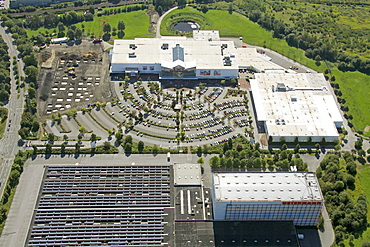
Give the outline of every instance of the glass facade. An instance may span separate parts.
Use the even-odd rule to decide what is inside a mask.
[[[189,68],[185,68],[181,66],[177,66],[173,68],[167,68],[162,66],[161,69],[161,77],[164,78],[195,78],[196,76],[196,69],[195,67]]]
[[[229,204],[226,206],[225,219],[228,220],[293,220],[294,225],[301,226],[315,226],[317,222],[321,212],[322,206],[322,202],[304,202],[298,203],[294,202],[290,203],[282,202],[282,204],[247,204],[249,203],[241,204]]]

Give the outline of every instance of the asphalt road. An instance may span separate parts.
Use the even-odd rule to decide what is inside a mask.
[[[12,68],[11,69],[11,96],[9,102],[5,106],[9,111],[7,127],[5,131],[3,139],[0,142],[0,179],[1,185],[0,190],[1,198],[3,193],[3,192],[6,181],[10,172],[10,169],[14,159],[15,154],[19,151],[18,143],[19,139],[18,132],[20,124],[23,108],[24,96],[22,90],[19,94],[16,89],[16,80],[15,80]],[[9,35],[5,33],[5,29],[2,27],[0,27],[0,33],[3,39],[7,44],[9,48],[8,52],[11,60],[13,56],[17,56],[18,52],[15,47],[12,43],[12,39]],[[25,76],[23,70],[24,63],[20,60],[18,63],[19,72],[20,76]]]

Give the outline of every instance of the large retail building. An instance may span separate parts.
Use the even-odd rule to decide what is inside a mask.
[[[193,38],[182,37],[140,38],[133,40],[115,40],[114,47],[111,51],[111,74],[120,74],[124,73],[131,76],[138,76],[141,74],[153,74],[158,75],[160,79],[225,79],[238,78],[238,72],[240,68],[246,68],[253,67],[257,72],[258,70],[282,68],[271,62],[264,55],[257,53],[256,48],[236,48],[233,41],[222,41],[220,40],[218,31],[213,30],[201,31],[193,31]]]
[[[265,73],[255,73],[255,79],[250,79],[251,88],[253,96],[253,100],[256,111],[257,120],[260,126],[263,126],[270,140],[274,142],[279,142],[283,138],[288,142],[294,142],[297,137],[300,142],[307,142],[310,138],[312,142],[320,142],[324,137],[326,142],[331,142],[339,138],[337,128],[341,128],[343,121],[340,112],[330,90],[330,86],[321,73],[287,73],[283,70],[266,70]]]
[[[318,221],[324,202],[322,194],[316,177],[314,173],[300,172],[296,173],[280,172],[259,172],[257,173],[217,173],[213,174],[213,211],[215,220],[238,220],[275,221],[293,221],[294,225],[299,226],[315,226]]]

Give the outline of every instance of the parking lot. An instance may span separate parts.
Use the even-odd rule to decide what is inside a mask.
[[[103,138],[108,138],[108,130],[116,131],[122,127],[123,133],[132,135],[135,141],[143,140],[146,145],[157,145],[164,148],[178,148],[182,146],[200,146],[206,144],[210,146],[226,142],[230,138],[234,138],[245,133],[244,129],[250,127],[251,121],[246,91],[241,90],[235,95],[235,88],[221,87],[209,87],[179,90],[171,89],[163,89],[159,86],[153,91],[153,82],[137,82],[128,83],[110,82],[120,84],[115,86],[115,90],[118,100],[104,104],[84,102],[86,108],[85,112],[79,111],[75,118],[63,117],[60,123],[48,121],[46,126],[47,132],[52,132],[58,136],[68,135],[71,139],[76,137],[79,133],[79,129],[83,126],[86,130],[83,138],[88,138],[92,132]]]

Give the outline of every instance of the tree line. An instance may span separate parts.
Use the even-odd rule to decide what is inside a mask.
[[[33,40],[29,39],[21,21],[17,20],[14,22],[6,16],[2,14],[2,19],[7,26],[13,38],[17,38],[16,40],[17,50],[19,51],[19,55],[22,59],[25,65],[24,67],[24,71],[26,75],[26,78],[20,77],[18,74],[18,68],[17,61],[15,57],[13,57],[13,64],[16,77],[16,83],[18,88],[25,87],[27,82],[27,96],[25,102],[24,112],[22,113],[21,122],[21,128],[18,133],[23,138],[37,138],[37,134],[39,129],[39,123],[36,115],[37,111],[37,106],[36,93],[38,73],[38,62],[36,56],[36,52],[33,47]],[[16,34],[16,36],[12,35]]]
[[[235,142],[231,138],[222,145],[222,150],[219,156],[215,156],[210,159],[210,166],[214,169],[251,169],[288,170],[292,166],[296,166],[299,171],[307,171],[307,164],[300,157],[300,155],[292,150],[277,150],[270,152],[260,149],[260,143],[252,144],[243,137],[239,137]],[[205,151],[198,147],[197,153],[200,154]]]
[[[0,101],[5,101],[9,100],[11,86],[10,81],[11,83],[10,73],[10,69],[9,71],[10,65],[10,58],[8,54],[8,49],[7,45],[1,37],[0,39]]]
[[[355,157],[349,152],[339,153],[341,152],[337,152],[326,155],[317,170],[317,175],[321,189],[325,199],[326,207],[330,216],[335,233],[335,241],[340,246],[345,246],[344,241],[345,240],[349,239],[350,243],[356,238],[360,236],[363,231],[367,228],[367,199],[365,194],[361,193],[356,197],[353,192],[356,188],[357,166],[355,162]]]

